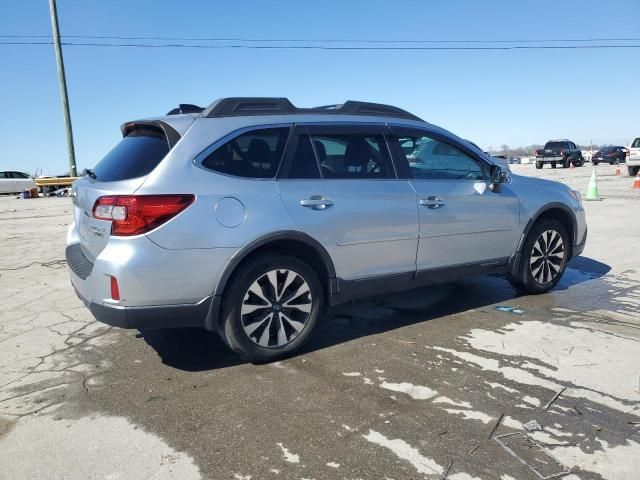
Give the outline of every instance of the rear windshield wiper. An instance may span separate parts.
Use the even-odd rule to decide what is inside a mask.
[[[84,175],[88,175],[90,178],[95,179],[97,178],[96,174],[91,170],[93,169],[85,168],[82,173],[83,173],[83,177]]]

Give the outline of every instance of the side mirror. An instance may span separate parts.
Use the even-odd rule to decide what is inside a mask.
[[[490,171],[491,183],[495,185],[496,184],[505,183],[508,179],[508,171],[497,165],[492,165]]]
[[[492,165],[490,171],[491,183],[490,188],[492,192],[499,193],[501,190],[501,184],[507,182],[509,178],[509,174],[507,170],[497,165]]]

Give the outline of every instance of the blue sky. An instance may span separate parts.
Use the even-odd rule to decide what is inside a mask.
[[[577,142],[620,143],[640,135],[638,85],[640,74],[639,49],[474,51],[356,51],[191,49],[138,49],[68,46],[64,50],[78,168],[93,166],[119,139],[119,126],[123,121],[165,113],[180,102],[205,105],[222,96],[288,96],[297,106],[314,106],[354,99],[396,104],[485,147],[507,144],[513,147],[543,142],[550,138],[567,137]],[[637,0],[577,1],[450,0],[446,1],[405,0],[241,1],[130,1],[58,0],[61,35],[91,35],[332,39],[427,40],[502,40],[600,38],[640,38],[640,4]],[[2,151],[0,155],[0,170],[17,169],[32,172],[38,167],[51,174],[67,171],[67,157],[53,46],[0,46],[0,72]],[[49,35],[51,31],[47,0],[0,3],[0,35]]]

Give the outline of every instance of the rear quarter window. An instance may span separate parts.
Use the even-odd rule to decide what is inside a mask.
[[[289,127],[256,129],[240,134],[217,148],[202,161],[203,167],[223,174],[246,178],[263,179],[274,178],[281,162],[289,132]]]
[[[166,135],[159,129],[148,127],[137,128],[126,135],[93,169],[97,180],[106,182],[124,180],[145,176],[149,174],[162,160],[170,150]]]

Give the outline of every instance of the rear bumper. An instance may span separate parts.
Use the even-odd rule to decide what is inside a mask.
[[[545,163],[550,162],[561,162],[565,159],[561,156],[556,156],[558,157],[536,157],[536,161],[539,162]]]
[[[140,307],[126,307],[93,302],[85,298],[74,288],[77,295],[97,320],[111,326],[130,329],[151,329],[185,327],[204,327],[211,305],[212,297],[207,297],[197,304],[167,305]]]
[[[625,162],[627,166],[631,166],[635,167],[636,166],[640,166],[640,158],[636,159],[631,159],[627,158]]]

